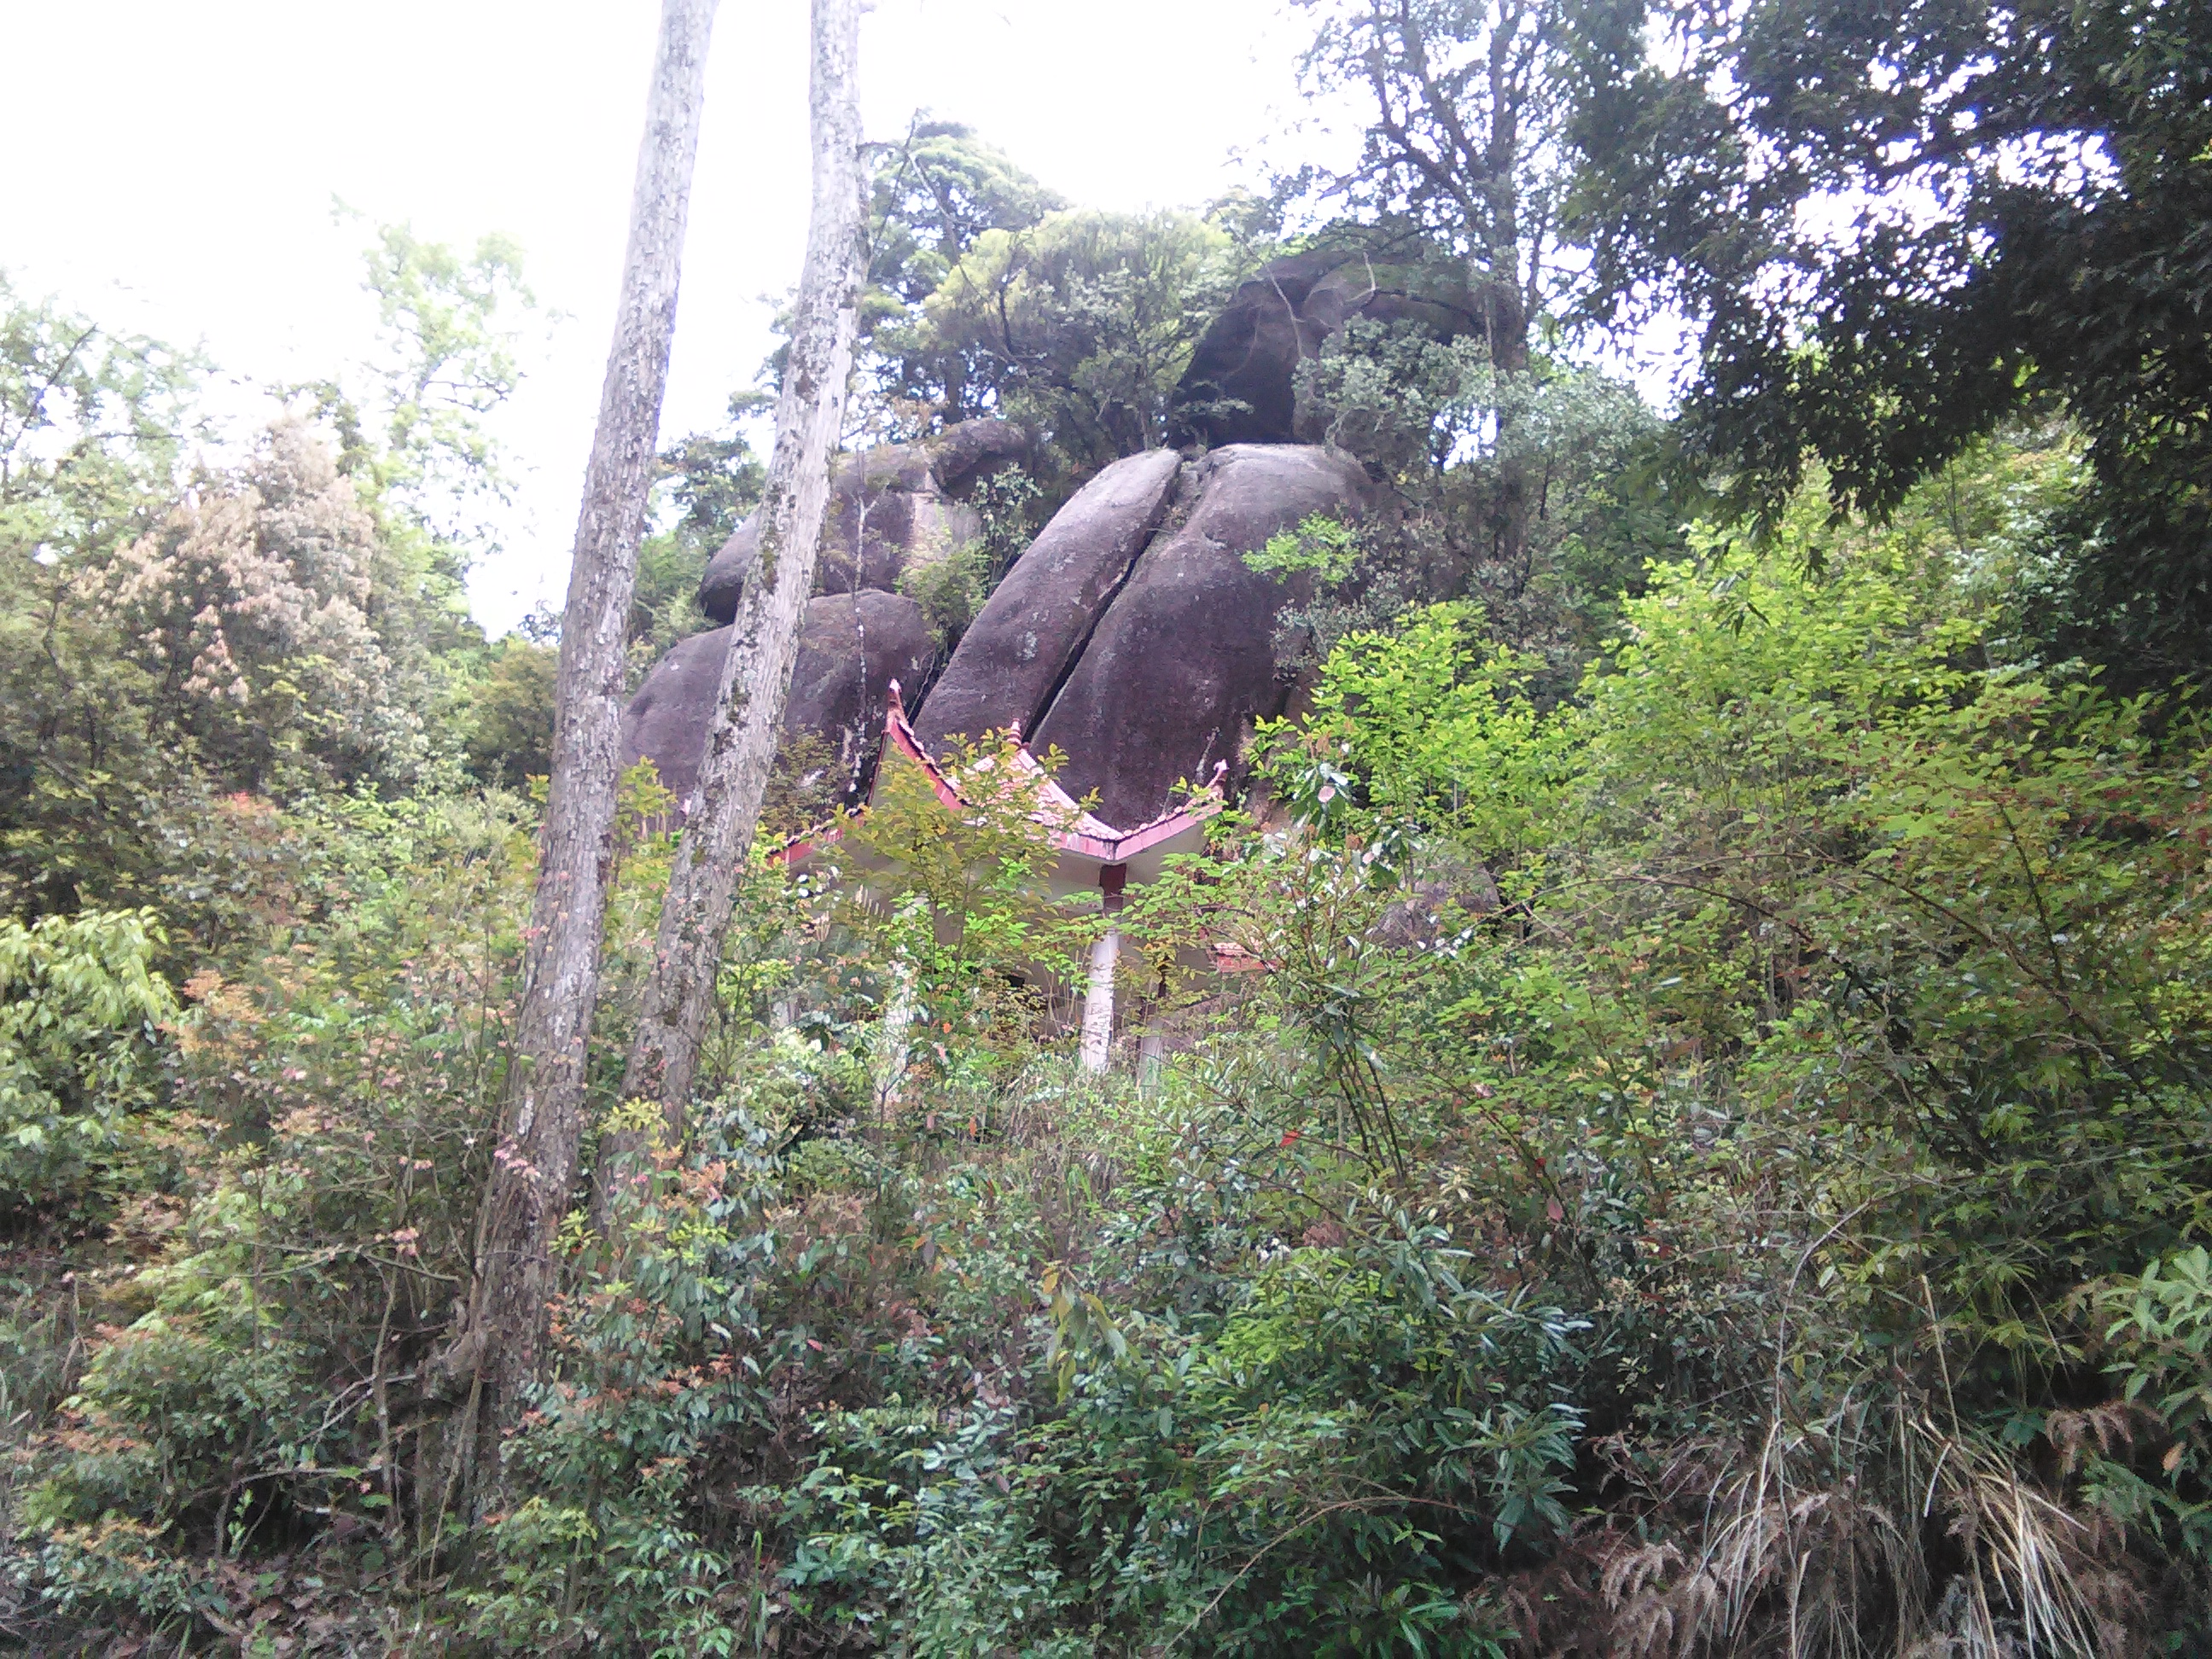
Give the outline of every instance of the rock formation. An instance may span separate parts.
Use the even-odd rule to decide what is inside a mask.
[[[894,589],[902,573],[940,559],[981,532],[981,518],[964,499],[978,482],[1027,455],[1030,441],[1020,427],[986,419],[963,423],[924,443],[880,446],[842,459],[832,477],[831,495],[815,582],[817,594]],[[757,554],[758,526],[750,515],[709,563],[698,593],[702,610],[719,623],[734,618],[740,587]]]
[[[1328,251],[1276,261],[1243,287],[1205,334],[1176,396],[1175,419],[1183,440],[1204,452],[1149,451],[1109,465],[1065,505],[993,592],[933,686],[930,635],[919,606],[891,591],[902,577],[952,551],[981,528],[965,497],[977,481],[1027,453],[1027,434],[995,420],[968,422],[920,444],[880,447],[842,462],[785,730],[822,736],[860,781],[883,727],[889,682],[899,679],[918,740],[932,753],[1013,726],[1040,752],[1056,746],[1067,757],[1060,781],[1078,798],[1096,793],[1101,818],[1128,828],[1165,811],[1179,781],[1206,781],[1220,762],[1239,775],[1255,723],[1283,712],[1290,690],[1275,660],[1275,626],[1285,606],[1311,598],[1301,584],[1252,571],[1243,557],[1313,514],[1353,519],[1371,504],[1367,476],[1350,455],[1314,441],[1326,413],[1300,407],[1297,370],[1351,318],[1412,322],[1442,339],[1466,331],[1474,318],[1465,295],[1431,292],[1412,269],[1382,268],[1356,254]],[[685,641],[653,668],[625,720],[627,752],[651,756],[681,799],[695,779],[726,628]],[[757,547],[750,521],[715,556],[701,586],[702,606],[726,623]]]
[[[963,498],[981,480],[1028,453],[1028,434],[1006,422],[976,421],[958,425],[921,444],[878,447],[842,460],[836,471],[823,549],[784,720],[786,737],[809,732],[826,743],[849,779],[860,779],[883,727],[890,680],[918,691],[934,665],[934,640],[919,605],[891,590],[902,573],[944,556],[981,532],[981,520]],[[648,757],[679,802],[688,799],[696,779],[742,583],[757,555],[758,524],[750,516],[711,561],[700,587],[701,607],[721,627],[683,641],[654,665],[626,711],[621,736],[625,763]]]
[[[1189,466],[1182,493],[1188,516],[1156,538],[1139,560],[1031,739],[1041,749],[1060,748],[1069,756],[1063,784],[1079,799],[1096,789],[1107,822],[1138,824],[1165,809],[1177,781],[1203,782],[1224,759],[1237,780],[1254,722],[1281,714],[1291,688],[1276,664],[1273,637],[1278,615],[1292,598],[1311,598],[1280,579],[1249,570],[1241,556],[1315,513],[1351,520],[1364,510],[1369,483],[1358,464],[1340,453],[1308,446],[1237,446],[1211,453]]]
[[[858,778],[884,729],[890,681],[919,686],[930,669],[936,647],[920,605],[902,596],[871,589],[855,594],[820,596],[809,603],[784,720],[785,736],[810,733],[825,742],[847,779]],[[625,763],[652,757],[662,781],[681,803],[688,800],[696,780],[732,627],[725,626],[683,640],[656,664],[625,711],[621,737]]]
[[[1327,249],[1273,261],[1241,287],[1202,336],[1175,395],[1170,437],[1178,444],[1313,443],[1324,438],[1325,418],[1301,404],[1297,388],[1298,366],[1320,356],[1325,341],[1352,319],[1414,323],[1437,340],[1455,338],[1480,326],[1473,301],[1464,291],[1443,290],[1413,267],[1384,264],[1355,252]]]
[[[1109,465],[1066,504],[1010,570],[965,633],[944,674],[930,691],[915,721],[916,737],[934,753],[957,734],[971,738],[1017,726],[1025,733],[1033,731],[1089,640],[1101,612],[1118,592],[1167,513],[1182,471],[1181,457],[1173,451],[1151,451]]]
[[[1097,792],[1098,816],[1119,826],[1142,823],[1166,809],[1177,781],[1205,782],[1220,761],[1238,770],[1254,722],[1281,713],[1287,694],[1273,650],[1276,618],[1297,587],[1247,568],[1242,556],[1311,514],[1357,517],[1370,491],[1364,471],[1346,455],[1315,446],[1237,445],[1183,464],[1170,451],[1133,457],[1111,466],[1065,507],[992,595],[921,709],[916,735],[931,750],[1017,723],[1037,751],[1059,747],[1068,757],[1060,781],[1078,798]]]

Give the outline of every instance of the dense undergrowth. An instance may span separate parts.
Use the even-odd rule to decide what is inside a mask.
[[[1827,529],[1808,507],[1764,552],[1713,536],[1653,571],[1575,698],[1539,708],[1521,690],[1536,665],[1484,641],[1478,613],[1441,607],[1338,642],[1309,719],[1266,738],[1267,797],[1125,912],[1125,1025],[1164,1035],[1167,1062],[1091,1079],[1071,1064],[1066,1011],[1018,978],[1097,925],[1043,902],[1022,814],[960,825],[902,796],[862,832],[872,904],[811,871],[755,872],[722,983],[725,1016],[689,1141],[630,1170],[613,1241],[574,1221],[556,1368],[505,1449],[505,1489],[472,1507],[441,1344],[470,1274],[474,1198],[493,1148],[529,851],[527,803],[455,786],[260,806],[229,943],[166,989],[161,912],[94,912],[0,935],[7,1261],[8,1556],[0,1629],[38,1650],[1875,1655],[2195,1652],[2210,1640],[2212,988],[2207,730],[2186,696],[2120,698],[2008,642],[2027,563],[1999,531],[2020,514],[2018,465],[1966,479],[1992,529],[1960,536],[1959,496],[1885,534]],[[667,848],[628,835],[602,1052],[616,1057]],[[1235,944],[1255,972],[1193,971],[1212,944]]]

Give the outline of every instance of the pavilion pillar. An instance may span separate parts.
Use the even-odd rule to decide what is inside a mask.
[[[1163,1070],[1165,1050],[1163,1035],[1155,1029],[1147,1030],[1141,1039],[1139,1068],[1140,1087],[1148,1093],[1158,1088]]]
[[[1085,1071],[1101,1074],[1109,1068],[1114,1024],[1114,990],[1120,943],[1120,929],[1109,926],[1091,947],[1083,1018],[1079,1062]],[[1110,916],[1120,910],[1126,900],[1127,864],[1102,865],[1099,872],[1103,910]]]

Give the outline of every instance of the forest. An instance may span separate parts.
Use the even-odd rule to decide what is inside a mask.
[[[861,133],[859,0],[812,0],[811,86],[813,222],[772,357],[713,431],[659,431],[713,0],[664,0],[623,294],[565,607],[490,638],[465,586],[509,480],[495,419],[529,369],[527,251],[359,222],[379,356],[272,392],[250,447],[210,447],[216,364],[0,272],[0,1640],[24,1654],[1248,1655],[2001,1659],[2212,1654],[2212,11],[2177,0],[1286,0],[1307,46],[1287,103],[1357,112],[1358,143],[1327,165],[1279,143],[1264,187],[1142,214],[1085,207],[954,118]],[[957,542],[878,584],[925,629],[901,690],[919,731],[1098,492],[1159,457],[1158,536],[1054,681],[1033,757],[1007,720],[913,755],[878,675],[853,750],[792,726],[850,472],[870,455],[946,457],[981,432],[1009,447],[959,502]],[[1298,453],[1340,480],[1341,508],[1266,498],[1249,545],[1207,544],[1261,619],[1175,612],[1246,649],[1269,697],[1205,763],[1146,754],[1200,832],[1121,888],[1064,890],[1069,823],[1132,823],[1099,757],[1173,701],[1129,607],[1254,453]],[[658,665],[708,653],[689,783],[617,728]],[[1664,400],[1623,365],[1671,330],[1688,367]],[[1273,410],[1249,368],[1285,340]]]

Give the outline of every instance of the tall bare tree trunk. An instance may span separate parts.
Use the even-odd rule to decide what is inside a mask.
[[[1492,513],[1493,558],[1512,574],[1516,597],[1528,581],[1531,528],[1536,504],[1533,497],[1519,412],[1513,406],[1516,399],[1526,395],[1530,365],[1529,319],[1518,276],[1520,249],[1509,239],[1502,250],[1493,252],[1477,277],[1491,358],[1500,391],[1497,434],[1497,496]]]
[[[1531,136],[1522,131],[1530,89],[1525,68],[1516,72],[1513,63],[1524,49],[1524,30],[1545,27],[1532,8],[1517,0],[1501,0],[1493,18],[1486,70],[1490,121],[1486,161],[1486,229],[1485,268],[1475,278],[1484,316],[1490,359],[1501,388],[1498,431],[1498,499],[1495,510],[1495,557],[1513,574],[1516,595],[1528,580],[1528,539],[1533,506],[1515,400],[1525,392],[1530,361],[1529,333],[1532,309],[1524,296],[1522,272],[1522,147]]]
[[[813,0],[811,90],[813,191],[808,243],[760,519],[759,561],[742,590],[697,785],[672,874],[623,1094],[661,1102],[672,1145],[682,1138],[684,1111],[708,1014],[737,882],[749,856],[777,742],[826,515],[831,459],[842,434],[864,262],[860,122],[856,78],[860,0]],[[604,1178],[599,1193],[604,1217],[608,1193]]]
[[[604,908],[613,856],[619,719],[624,696],[625,641],[676,317],[682,252],[702,113],[706,61],[717,0],[665,0],[635,180],[623,286],[580,515],[561,641],[552,769],[501,1133],[481,1213],[468,1324],[444,1364],[450,1375],[471,1377],[476,1468],[496,1474],[498,1426],[514,1413],[519,1386],[537,1372],[556,1272],[550,1246],[569,1200],[581,1129],[586,1050],[597,996]]]

